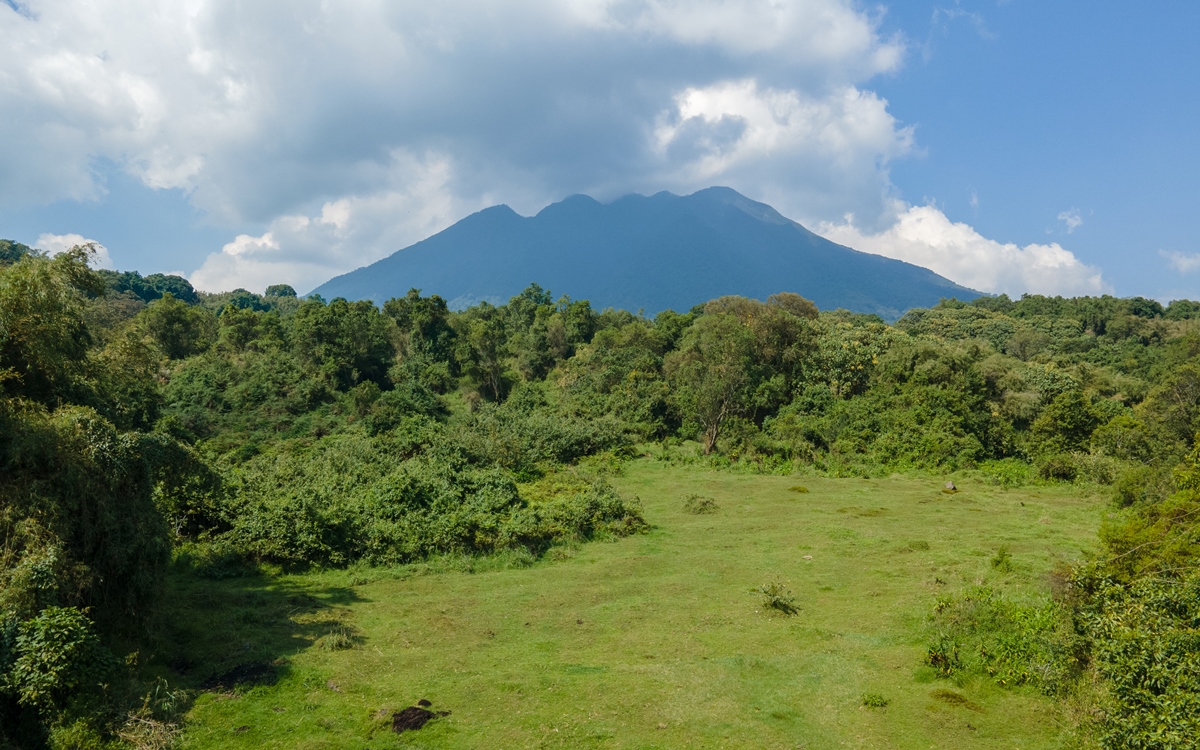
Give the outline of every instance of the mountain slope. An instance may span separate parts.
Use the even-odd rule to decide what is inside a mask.
[[[780,291],[797,292],[824,309],[844,308],[895,319],[907,309],[935,304],[942,297],[974,298],[980,295],[924,268],[843,247],[818,236],[764,204],[751,201],[730,188],[713,187],[684,197],[662,192],[652,196],[628,195],[606,205],[581,194],[549,206],[533,217],[521,217],[505,205],[485,209],[428,238],[371,265],[330,280],[313,291],[325,298],[372,299],[378,303],[414,288],[446,298],[457,309],[484,300],[501,303],[534,281],[556,293],[591,301],[595,308],[614,307],[653,313],[669,308],[682,311],[716,296],[735,294],[761,299]]]

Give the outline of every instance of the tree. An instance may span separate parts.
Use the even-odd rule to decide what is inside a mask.
[[[454,323],[457,334],[456,358],[464,372],[478,383],[482,394],[495,401],[503,399],[507,394],[509,381],[506,373],[507,335],[505,323],[502,313],[492,305],[484,302],[456,317]]]
[[[1078,389],[1059,394],[1034,421],[1031,427],[1031,435],[1035,443],[1043,453],[1067,452],[1085,449],[1100,420],[1086,397]]]
[[[167,291],[161,298],[150,303],[136,318],[137,324],[154,339],[169,359],[183,359],[206,350],[215,341],[217,330],[217,321],[211,312],[199,307],[189,306]]]
[[[450,324],[450,312],[444,299],[437,295],[422,298],[418,289],[410,289],[405,296],[391,299],[384,303],[383,312],[394,320],[402,336],[401,354],[405,356],[424,356],[436,361],[452,362],[456,332]]]
[[[701,435],[704,454],[712,454],[723,427],[730,418],[745,413],[750,406],[755,384],[753,374],[753,358],[756,341],[753,334],[734,314],[705,314],[685,334],[679,349],[667,356],[663,367],[673,390],[673,397],[685,420],[697,428]]]
[[[83,319],[83,300],[104,293],[103,282],[87,267],[88,249],[78,247],[52,258],[32,254],[0,271],[0,385],[8,394],[33,400],[50,406],[82,397],[88,364],[87,353],[94,340]]]
[[[327,305],[311,300],[303,303],[292,318],[292,345],[300,360],[323,374],[334,388],[345,392],[359,383],[369,380],[384,388],[391,386],[387,373],[395,358],[395,351],[389,337],[390,322],[371,301],[352,302],[339,298]]]

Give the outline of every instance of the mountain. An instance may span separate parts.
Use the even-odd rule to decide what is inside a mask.
[[[845,308],[894,320],[910,308],[931,306],[944,296],[968,300],[981,295],[921,267],[840,246],[815,234],[768,206],[751,200],[728,188],[713,187],[682,197],[664,191],[651,196],[629,195],[607,204],[579,194],[549,206],[533,217],[522,217],[504,204],[485,209],[380,261],[328,281],[313,291],[325,298],[370,299],[378,303],[414,288],[446,298],[452,308],[460,309],[481,301],[504,302],[534,281],[557,294],[590,300],[594,308],[614,307],[653,314],[668,308],[683,312],[697,304],[722,295],[740,295],[761,299],[780,291],[795,292],[813,301],[821,309]]]

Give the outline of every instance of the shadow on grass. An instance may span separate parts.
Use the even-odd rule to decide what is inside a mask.
[[[350,587],[297,582],[295,578],[281,578],[251,569],[228,571],[214,578],[181,559],[172,565],[161,610],[160,627],[148,666],[155,675],[190,691],[228,691],[275,682],[288,671],[292,657],[313,646],[348,648],[362,641],[348,621],[348,605],[365,600]]]

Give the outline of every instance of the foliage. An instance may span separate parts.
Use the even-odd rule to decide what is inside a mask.
[[[783,583],[776,581],[763,584],[752,591],[759,594],[762,606],[768,610],[780,613],[786,616],[791,616],[799,613],[799,609],[795,602],[795,598],[791,590]]]
[[[1140,579],[1127,586],[1102,578],[1079,582],[1088,587],[1090,596],[1081,610],[1081,625],[1094,645],[1091,652],[1094,666],[1107,691],[1106,710],[1100,722],[1102,747],[1114,749],[1187,747],[1200,735],[1200,639],[1195,626],[1200,619],[1200,576],[1193,572],[1168,580]]]
[[[157,349],[130,330],[103,343],[91,331],[83,313],[88,298],[105,293],[102,278],[87,268],[88,251],[79,248],[52,258],[29,253],[0,272],[0,366],[7,388],[0,405],[0,557],[0,740],[40,747],[50,726],[77,726],[84,735],[103,731],[118,714],[118,697],[107,690],[116,664],[109,649],[113,639],[145,636],[170,554],[170,536],[162,508],[182,501],[177,493],[191,484],[198,462],[179,461],[190,452],[167,436],[145,432],[157,417]]]
[[[216,572],[262,561],[288,567],[401,564],[443,555],[514,554],[531,560],[556,544],[636,532],[646,527],[638,505],[598,479],[561,480],[573,463],[619,466],[640,440],[675,444],[697,437],[707,466],[877,477],[895,471],[969,471],[1009,489],[1032,482],[1111,486],[1118,510],[1101,531],[1102,557],[1076,570],[1066,600],[1015,602],[996,590],[979,587],[939,605],[940,636],[930,656],[944,672],[976,672],[1059,695],[1089,659],[1111,695],[1108,746],[1154,746],[1151,737],[1185,736],[1195,690],[1186,680],[1185,623],[1192,609],[1200,500],[1200,335],[1194,331],[1197,303],[1110,297],[988,297],[908,312],[895,326],[845,311],[820,311],[797,294],[781,293],[762,301],[722,296],[682,314],[667,310],[654,317],[592,307],[532,284],[505,304],[481,303],[460,312],[417,290],[383,304],[298,297],[289,285],[205,295],[180,277],[90,270],[88,246],[53,257],[6,241],[0,248],[0,601],[4,718],[45,741],[48,731],[109,738],[121,723],[119,699],[55,665],[52,655],[82,648],[71,664],[99,664],[99,650],[145,638],[173,544]],[[1168,682],[1180,705],[1148,724],[1147,710]],[[1013,576],[1011,558],[998,552],[991,575]],[[29,638],[45,644],[46,662],[29,657]],[[697,495],[686,502],[691,513],[716,509]],[[794,608],[785,588],[758,592]]]
[[[1082,667],[1080,648],[1068,611],[1054,601],[1013,602],[993,588],[981,585],[969,588],[960,595],[939,598],[935,608],[934,623],[936,633],[927,651],[927,663],[944,676],[959,674],[983,674],[1005,686],[1030,685],[1047,694],[1058,694],[1067,690]],[[1007,558],[996,557],[992,563],[1006,564]]]
[[[113,657],[101,644],[92,624],[83,611],[69,607],[48,607],[29,619],[19,623],[11,651],[11,666],[7,669],[0,689],[15,696],[18,704],[32,708],[44,714],[63,707],[65,702],[81,694],[102,693],[116,669]]]

